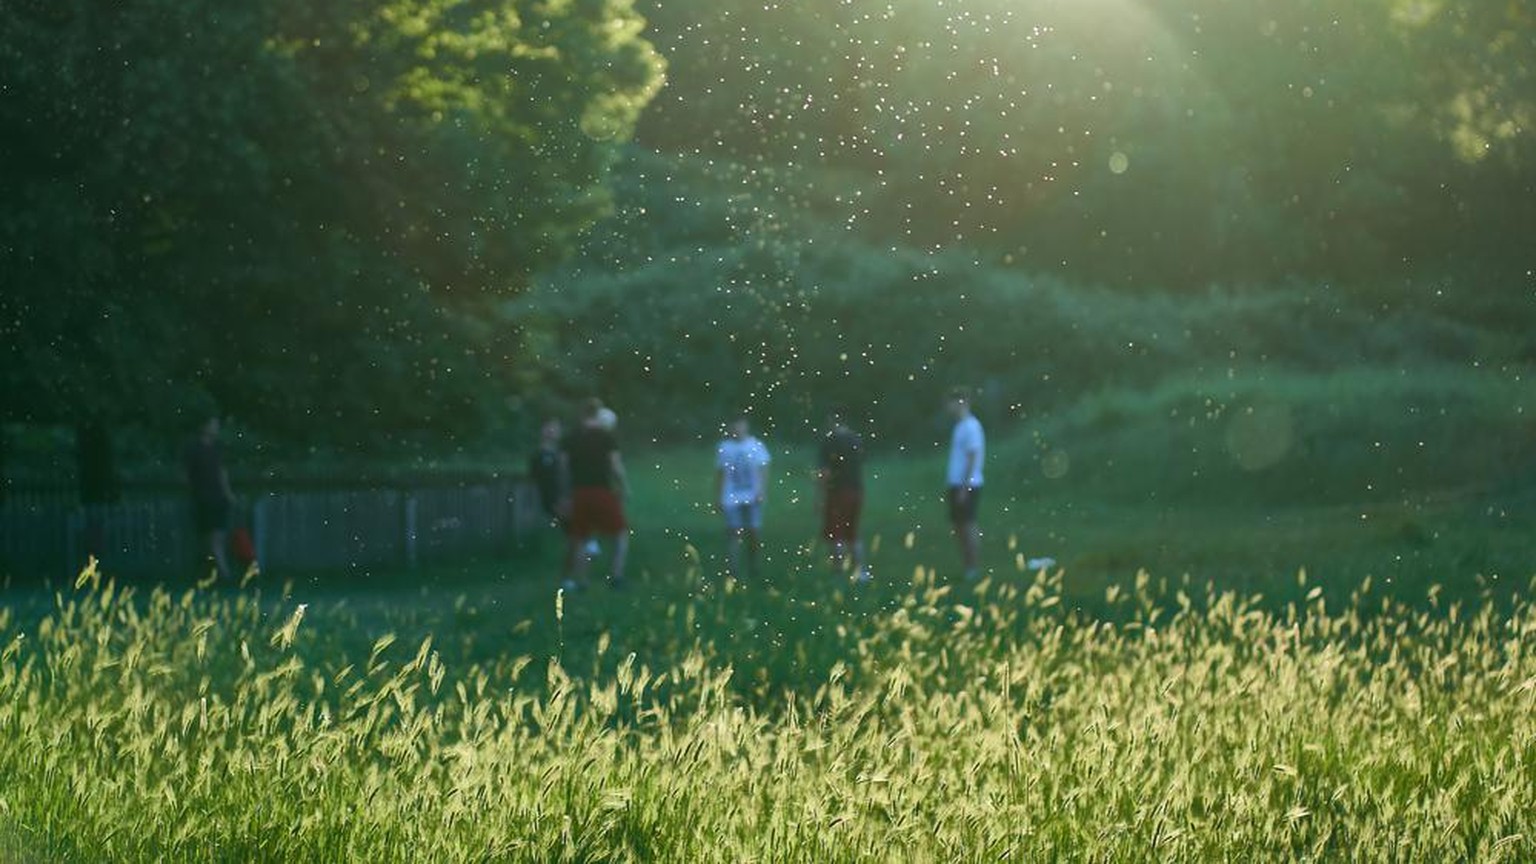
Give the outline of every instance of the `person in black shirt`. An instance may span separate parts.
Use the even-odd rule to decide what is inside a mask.
[[[569,500],[564,508],[567,513],[567,554],[563,585],[568,591],[580,588],[588,560],[587,543],[595,534],[611,538],[613,551],[609,582],[616,587],[621,586],[628,542],[628,527],[621,500],[626,490],[625,474],[616,439],[605,420],[605,409],[598,399],[590,399],[587,405],[582,424],[565,437],[562,445],[565,473],[570,482]]]
[[[859,582],[868,581],[869,577],[858,532],[863,500],[863,453],[861,437],[847,426],[840,411],[834,411],[829,417],[830,430],[822,442],[818,465],[817,486],[823,514],[823,534],[827,540],[834,565],[840,569],[851,566],[852,578]]]
[[[204,547],[212,558],[218,578],[222,581],[231,577],[226,548],[226,538],[235,497],[232,492],[219,445],[220,423],[218,417],[210,417],[202,425],[197,436],[188,445],[184,454],[184,466],[189,489],[195,530],[204,542]]]

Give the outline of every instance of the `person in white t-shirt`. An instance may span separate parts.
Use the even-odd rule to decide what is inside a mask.
[[[742,546],[746,547],[749,570],[756,576],[764,502],[767,489],[767,470],[770,460],[769,452],[762,442],[751,434],[748,420],[743,415],[727,424],[727,437],[718,445],[716,463],[717,506],[724,517],[727,531],[730,575],[739,579],[742,574]]]
[[[979,577],[979,530],[977,522],[978,505],[984,481],[985,435],[979,420],[971,413],[969,395],[963,390],[957,389],[951,392],[948,402],[949,411],[956,421],[952,433],[946,476],[950,520],[961,551],[966,580],[971,581]]]

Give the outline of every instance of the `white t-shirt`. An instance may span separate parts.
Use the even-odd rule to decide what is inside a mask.
[[[956,422],[953,432],[946,476],[947,485],[980,488],[983,484],[983,465],[985,454],[985,436],[979,420],[971,414]],[[974,454],[969,477],[964,475],[968,452]]]
[[[722,491],[722,505],[729,507],[750,504],[762,497],[763,490],[759,488],[759,469],[766,467],[770,460],[769,452],[759,439],[749,436],[741,440],[727,439],[720,443],[717,452],[717,467],[723,474]]]

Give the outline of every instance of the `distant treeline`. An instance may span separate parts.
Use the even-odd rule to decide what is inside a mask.
[[[973,249],[937,251],[879,245],[820,218],[818,205],[799,192],[768,190],[747,198],[722,191],[761,178],[764,173],[642,154],[625,166],[617,192],[619,214],[595,232],[584,253],[517,302],[513,313],[544,360],[541,392],[551,397],[598,391],[625,417],[625,434],[643,441],[713,436],[725,414],[746,408],[783,435],[809,435],[832,405],[844,406],[884,444],[926,442],[943,434],[941,396],[954,384],[976,388],[979,411],[993,421],[1036,419],[1100,392],[1145,389],[1167,380],[1274,372],[1328,374],[1351,367],[1417,371],[1443,364],[1491,369],[1536,362],[1528,297],[1514,289],[1441,278],[1227,284],[1175,291],[1153,287],[1092,286],[979,260]],[[784,172],[779,189],[794,190],[806,177]]]

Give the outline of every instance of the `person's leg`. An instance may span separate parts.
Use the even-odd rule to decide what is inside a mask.
[[[971,489],[967,497],[965,512],[965,532],[966,544],[965,555],[967,572],[978,577],[980,573],[980,530],[978,518],[982,489],[979,487]]]
[[[744,530],[728,525],[726,530],[727,548],[727,576],[733,578],[740,579],[742,574],[741,563]]]
[[[762,505],[754,503],[745,507],[744,520],[746,527],[746,536],[747,554],[750,570],[750,574],[754,579],[759,575],[760,567],[760,550],[761,546],[760,537],[762,521]]]
[[[865,560],[863,545],[859,534],[861,521],[863,498],[862,489],[850,494],[848,513],[848,535],[852,551],[852,561],[856,580],[862,582],[870,579]]]
[[[759,533],[757,529],[750,527],[744,530],[745,552],[747,571],[750,576],[754,578],[759,574],[759,554],[760,546]]]
[[[979,543],[976,519],[977,490],[968,490],[963,496],[960,489],[951,486],[949,493],[949,506],[952,529],[961,553],[965,579],[969,581],[975,580],[979,575]]]
[[[623,583],[625,566],[630,535],[628,531],[624,530],[612,535],[612,559],[609,580],[612,585],[619,585]]]
[[[208,533],[209,549],[219,582],[227,581],[230,577],[230,569],[228,564],[227,547],[227,535],[225,531],[216,529]]]
[[[568,591],[579,589],[585,576],[587,561],[586,544],[591,535],[589,524],[590,517],[588,500],[584,489],[573,490],[571,508],[567,520],[565,565],[563,571],[562,588]]]
[[[947,491],[947,508],[953,535],[961,553],[963,566],[965,564],[967,544],[964,533],[965,522],[958,497],[958,490],[954,487],[950,487]],[[968,570],[966,576],[970,575]]]
[[[837,488],[829,488],[825,494],[821,525],[822,535],[826,542],[829,566],[835,572],[841,572],[846,569],[848,550],[841,498]]]
[[[585,580],[586,569],[590,560],[586,549],[588,536],[573,531],[567,534],[567,549],[562,588],[569,590],[578,590]]]
[[[821,522],[821,537],[826,543],[827,559],[830,568],[834,570],[840,569],[842,552],[841,545],[835,529],[835,506],[829,491],[822,505]]]
[[[859,539],[859,520],[862,503],[862,494],[857,490],[844,489],[837,492],[835,497],[836,507],[827,527],[835,541],[838,557],[837,566],[857,581],[864,581],[867,577],[865,570],[862,544]]]
[[[979,573],[979,531],[977,522],[973,519],[957,526],[957,531],[961,539],[962,555],[966,574],[968,578],[975,578]]]
[[[848,564],[848,544],[842,542],[842,538],[828,537],[826,541],[826,560],[833,566],[833,570],[843,570]]]
[[[732,504],[722,508],[726,537],[726,574],[728,578],[741,580],[744,576],[742,558],[745,532],[744,510],[741,506]]]

